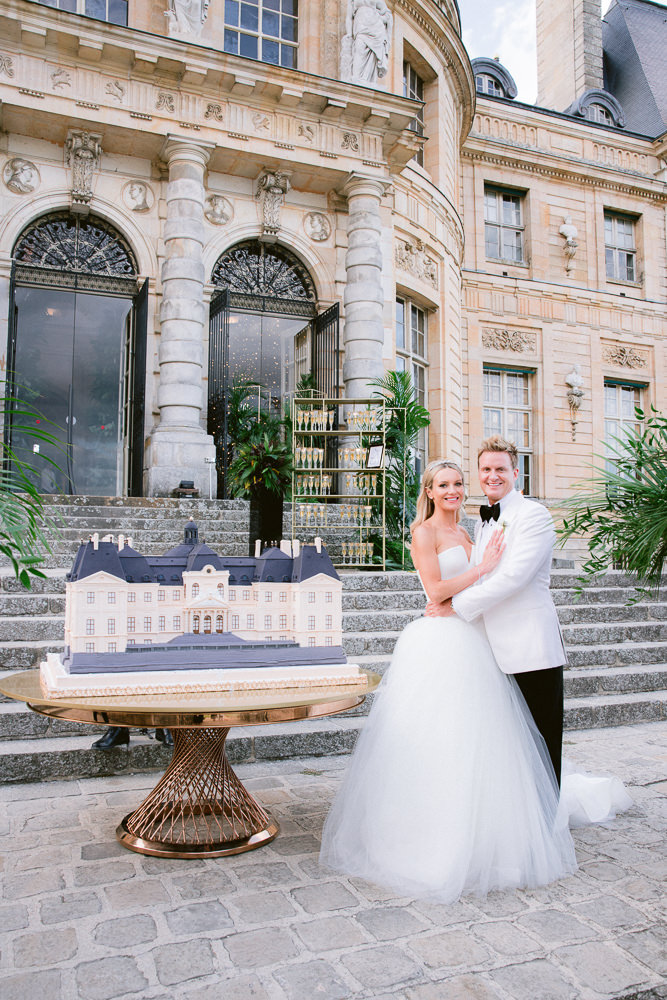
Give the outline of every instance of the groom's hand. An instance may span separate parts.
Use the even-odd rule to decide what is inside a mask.
[[[441,603],[439,602],[429,601],[426,606],[424,613],[426,617],[444,617],[455,616],[455,612],[452,606],[451,598],[446,600],[447,601]]]

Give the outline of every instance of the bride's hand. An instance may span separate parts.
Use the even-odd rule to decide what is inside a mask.
[[[504,534],[502,529],[496,529],[493,533],[485,549],[483,557],[479,565],[481,571],[481,575],[485,575],[494,570],[500,561],[505,547]]]

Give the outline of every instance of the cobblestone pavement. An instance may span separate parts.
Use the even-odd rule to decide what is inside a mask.
[[[117,822],[155,782],[147,775],[4,787],[0,792],[4,852],[0,862],[0,995],[6,1000],[115,1000],[126,997],[144,1000],[390,1000],[593,1000],[667,997],[667,943],[664,884],[667,867],[667,732],[661,723],[566,734],[566,753],[578,767],[619,774],[636,800],[632,810],[609,825],[574,832],[580,869],[575,875],[538,891],[503,892],[446,906],[397,897],[381,888],[322,869],[317,862],[322,821],[346,763],[345,756],[240,766],[239,775],[282,824],[281,836],[269,846],[240,856],[213,860],[164,860],[137,855],[118,846],[114,835]],[[426,849],[433,831],[423,831]]]

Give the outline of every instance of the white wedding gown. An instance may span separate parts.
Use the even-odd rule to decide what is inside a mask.
[[[329,867],[397,890],[402,894],[451,903],[465,893],[484,895],[492,889],[542,886],[577,869],[566,809],[561,806],[555,777],[544,743],[514,679],[500,672],[482,626],[457,619],[423,617],[409,624],[398,639],[390,667],[381,684],[338,795],[325,822],[320,860]],[[463,546],[456,546],[438,554],[442,579],[462,574],[470,566]]]

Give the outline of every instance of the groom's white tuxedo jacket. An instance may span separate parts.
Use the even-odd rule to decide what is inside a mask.
[[[511,674],[555,667],[567,662],[556,611],[549,590],[552,551],[556,536],[551,516],[543,506],[514,490],[500,501],[501,509],[499,522],[478,523],[472,557],[473,564],[478,564],[493,530],[504,525],[505,550],[497,567],[477,584],[454,596],[453,605],[456,614],[468,622],[481,616],[495,657],[502,671]]]

